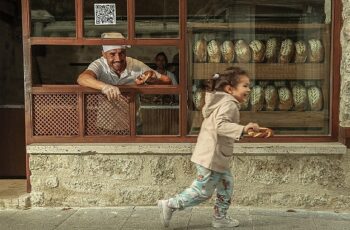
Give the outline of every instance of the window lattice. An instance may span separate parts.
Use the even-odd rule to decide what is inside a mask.
[[[86,94],[85,97],[85,135],[124,135],[130,135],[130,127],[129,98],[122,95],[118,101],[109,102],[104,95],[100,94]]]
[[[32,115],[33,123],[33,136],[69,136],[78,135],[79,131],[78,106],[78,96],[75,94],[38,94],[33,96],[33,111]]]

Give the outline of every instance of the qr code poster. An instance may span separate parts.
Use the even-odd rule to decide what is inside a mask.
[[[95,25],[107,25],[116,24],[116,8],[115,4],[94,4],[95,21]]]

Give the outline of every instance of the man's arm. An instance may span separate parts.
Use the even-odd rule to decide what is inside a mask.
[[[107,96],[108,100],[112,100],[119,99],[120,91],[118,87],[108,84],[98,80],[96,75],[93,71],[89,70],[85,70],[84,72],[80,74],[77,80],[77,83],[82,86],[88,87],[99,90],[104,94]]]
[[[77,80],[77,83],[82,86],[88,87],[99,90],[102,90],[103,87],[107,85],[107,84],[101,81],[97,80],[97,76],[96,75],[93,71],[89,70],[85,70],[84,72],[80,74]]]
[[[166,75],[163,75],[153,70],[148,70],[146,71],[135,79],[135,83],[138,85],[141,85],[147,83],[147,84],[158,85],[171,85],[172,83],[172,81],[170,77]]]

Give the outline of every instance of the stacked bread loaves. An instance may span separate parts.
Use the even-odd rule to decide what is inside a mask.
[[[238,63],[249,63],[251,59],[251,51],[249,45],[243,40],[238,40],[235,45],[234,49],[235,49],[236,58]]]
[[[292,88],[293,100],[294,106],[296,111],[305,111],[307,108],[307,95],[306,88],[300,84],[295,84]]]
[[[322,42],[318,39],[310,39],[308,42],[309,46],[308,47],[308,58],[309,62],[314,63],[318,63],[323,61],[324,57],[324,48]]]
[[[257,63],[262,62],[264,61],[265,53],[265,45],[262,41],[258,40],[254,40],[250,42],[249,47],[251,48],[252,56],[252,62],[256,62]]]
[[[209,42],[207,46],[208,60],[209,63],[220,63],[221,59],[220,43],[216,40],[214,39]]]
[[[323,98],[322,94],[321,89],[316,86],[313,86],[307,89],[307,94],[310,107],[310,110],[313,111],[318,111],[322,109],[323,105]]]
[[[265,56],[266,60],[268,63],[272,63],[277,62],[278,55],[279,51],[280,45],[277,39],[278,38],[269,38],[266,43],[266,47]]]
[[[297,63],[305,63],[308,55],[307,54],[307,46],[305,42],[301,40],[295,43],[295,58],[294,62]]]
[[[265,88],[264,93],[264,94],[266,105],[266,110],[269,111],[274,111],[276,108],[278,100],[278,95],[277,90],[274,85],[269,85]]]
[[[194,58],[194,62],[201,63],[208,61],[207,60],[207,44],[206,40],[202,38],[196,41],[194,47],[193,46]]]
[[[252,89],[250,93],[250,103],[252,111],[260,111],[263,109],[264,101],[264,91],[262,87],[258,85],[255,85]]]
[[[278,89],[279,102],[278,109],[282,111],[287,111],[291,109],[293,105],[293,100],[292,95],[290,91],[287,87],[282,87]]]
[[[234,62],[234,56],[235,58],[234,51],[234,45],[232,41],[225,41],[221,44],[220,48],[222,56],[222,58],[223,62],[227,63],[231,63]]]
[[[279,57],[279,63],[286,64],[286,63],[290,63],[294,55],[295,50],[294,43],[291,39],[286,39],[283,41],[282,42]]]

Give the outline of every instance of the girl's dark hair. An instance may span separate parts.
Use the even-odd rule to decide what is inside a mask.
[[[207,83],[207,88],[205,88],[209,91],[224,91],[224,86],[229,85],[233,87],[236,87],[240,81],[241,76],[243,75],[248,76],[248,73],[244,70],[238,67],[228,67],[223,73],[219,73],[215,74],[214,75]]]

